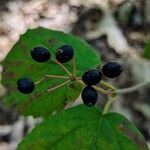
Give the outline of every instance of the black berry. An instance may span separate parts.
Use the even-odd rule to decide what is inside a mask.
[[[90,107],[95,105],[96,104],[98,95],[97,92],[93,87],[88,86],[84,88],[81,95],[82,99],[84,104]]]
[[[32,92],[35,88],[34,82],[29,78],[23,77],[25,78],[22,78],[17,81],[17,86],[19,87],[17,87],[20,92],[26,94],[28,94]]]
[[[109,62],[102,67],[102,71],[105,76],[109,78],[114,78],[120,75],[123,70],[122,66],[119,64],[115,62]]]
[[[38,47],[36,47],[32,49],[31,54],[32,57],[35,61],[40,62],[45,62],[49,60],[51,56],[51,55],[48,49],[44,47],[40,46]]]
[[[101,80],[102,76],[102,74],[99,70],[95,69],[90,69],[92,70],[89,70],[83,74],[82,78],[83,82],[87,85],[94,85],[98,84]]]
[[[58,48],[55,55],[56,55],[56,58],[59,62],[64,63],[68,62],[72,59],[74,55],[74,51],[72,47],[69,45],[62,45],[62,46]]]

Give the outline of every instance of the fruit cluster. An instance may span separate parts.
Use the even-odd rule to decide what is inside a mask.
[[[56,60],[60,62],[61,63],[65,63],[69,61],[73,58],[74,53],[73,48],[69,45],[63,45],[57,49],[55,54]],[[51,57],[51,55],[49,51],[46,47],[40,46],[36,47],[31,50],[31,57],[37,62],[42,63],[48,61]],[[18,90],[22,93],[27,94],[31,93],[35,89],[35,85],[33,81],[29,78],[25,77],[22,78],[17,81],[17,86]]]
[[[81,94],[82,99],[84,104],[88,106],[93,106],[96,104],[97,100],[98,94],[94,86],[100,83],[103,75],[109,78],[114,78],[120,75],[123,69],[121,65],[115,62],[108,62],[103,66],[101,70],[95,69],[91,69],[85,72],[82,76],[82,78],[78,77],[78,80],[81,80],[80,83],[82,82],[85,86],[86,85]],[[65,45],[67,44],[63,45],[57,49],[55,55],[56,59],[57,60],[53,61],[62,67],[66,69],[63,69],[67,71],[67,70],[63,64],[69,62],[72,58],[73,60],[74,52],[73,48],[69,45]],[[51,57],[51,55],[48,49],[42,46],[38,46],[40,47],[36,47],[31,50],[31,57],[36,61],[40,63],[48,61],[49,59],[53,59]],[[24,77],[17,81],[17,86],[18,90],[22,93],[27,94],[32,93],[35,88],[35,84],[30,78]],[[76,73],[73,75],[70,73],[69,72],[70,77],[63,77],[64,78],[69,79],[66,83],[68,83],[69,80],[77,80]],[[51,91],[58,88],[59,87],[64,85],[64,83],[61,83],[63,84],[57,86],[52,89],[47,90],[50,91]],[[57,78],[62,78],[62,77],[62,76],[54,76]]]
[[[83,74],[82,79],[83,82],[87,85],[83,90],[81,95],[84,103],[85,104],[89,106],[92,106],[96,104],[98,95],[96,90],[91,86],[98,84],[99,84],[102,78],[102,74],[103,75],[109,78],[114,78],[120,75],[123,70],[123,69],[121,65],[115,62],[110,62],[106,63],[102,68],[101,71],[97,69],[93,69],[89,70]]]

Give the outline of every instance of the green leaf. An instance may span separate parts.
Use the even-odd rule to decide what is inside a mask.
[[[72,82],[54,91],[47,94],[45,90],[49,88],[57,85],[67,80],[50,79],[36,86],[36,90],[32,94],[26,95],[19,92],[16,88],[16,83],[18,79],[25,76],[31,78],[35,82],[43,77],[48,74],[65,76],[67,75],[62,68],[51,61],[44,63],[39,63],[34,61],[30,55],[30,51],[36,46],[42,45],[48,48],[54,59],[56,50],[56,49],[64,43],[69,44],[74,48],[75,54],[75,58],[77,69],[77,76],[80,76],[88,69],[97,67],[100,63],[100,59],[98,55],[94,49],[80,39],[71,35],[62,32],[54,31],[47,29],[43,28],[39,28],[35,29],[29,30],[21,36],[19,41],[15,45],[7,56],[3,63],[4,70],[2,76],[2,83],[8,90],[8,95],[4,99],[5,102],[10,105],[16,106],[17,111],[25,115],[32,115],[35,117],[42,116],[46,116],[50,114],[55,111],[59,111],[63,109],[66,104],[71,101],[75,101],[79,95],[83,87],[78,83]],[[65,64],[66,68],[72,72],[72,61]]]
[[[150,39],[149,39],[146,44],[144,50],[144,57],[150,60]]]
[[[110,113],[103,116],[98,109],[94,107],[90,108],[84,105],[80,105],[70,109],[66,110],[63,112],[51,116],[46,120],[31,131],[23,140],[18,146],[18,150],[24,150],[28,149],[39,150],[78,150],[76,149],[83,150],[149,150],[145,142],[143,137],[137,128],[126,119],[126,118],[119,114],[115,113]]]

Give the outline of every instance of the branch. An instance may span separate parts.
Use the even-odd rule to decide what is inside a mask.
[[[123,94],[130,93],[138,90],[149,84],[150,84],[150,81],[146,82],[144,82],[136,85],[132,87],[121,89],[116,89],[116,91],[115,92],[120,95]]]
[[[111,94],[115,94],[119,95],[133,92],[140,89],[141,88],[142,88],[147,85],[150,84],[150,81],[146,82],[145,82],[135,85],[135,86],[123,89],[116,89],[115,91],[108,93]],[[106,103],[104,107],[103,112],[102,114],[106,114],[114,101],[116,100],[117,96],[111,97],[113,96],[108,95],[109,97],[109,99]]]
[[[112,104],[117,98],[117,96],[113,97],[109,96],[109,98],[105,105],[102,113],[104,115],[105,113],[106,115],[108,111]]]

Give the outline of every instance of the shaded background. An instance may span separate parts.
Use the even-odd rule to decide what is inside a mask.
[[[0,0],[0,61],[2,61],[15,43],[19,38],[20,34],[24,33],[29,28],[35,28],[39,26],[71,33],[75,35],[79,36],[85,40],[91,45],[100,53],[102,61],[102,65],[108,61],[113,60],[122,64],[124,68],[124,71],[121,76],[116,79],[107,80],[116,87],[121,88],[129,87],[138,83],[145,81],[150,81],[150,62],[142,58],[144,46],[149,36],[150,28],[150,0],[73,0]],[[112,111],[116,111],[123,114],[137,126],[143,134],[148,144],[150,144],[150,86],[148,86],[135,92],[120,96],[117,102],[113,106]],[[30,117],[25,118],[16,114],[13,108],[6,108],[0,100],[0,150],[15,150],[18,143],[26,133],[30,131],[41,119],[34,119]],[[102,107],[107,99],[103,96],[99,94],[99,101],[98,105]],[[4,95],[5,89],[0,85],[0,95]],[[2,70],[2,66],[0,66],[0,73]]]

